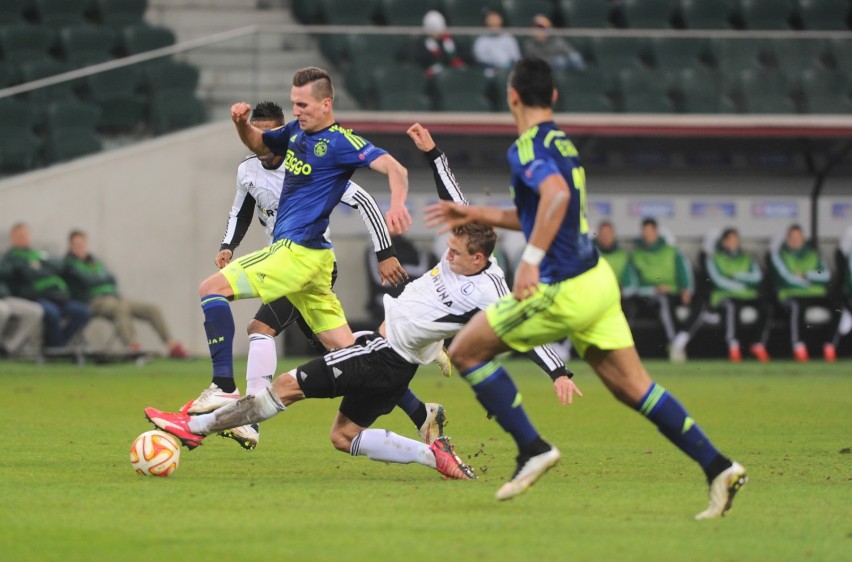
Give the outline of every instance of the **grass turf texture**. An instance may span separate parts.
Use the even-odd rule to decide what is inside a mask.
[[[515,452],[509,437],[488,420],[461,378],[443,379],[434,367],[423,368],[412,386],[422,398],[445,404],[458,453],[478,470],[478,481],[443,481],[435,471],[416,465],[387,465],[335,452],[326,437],[338,401],[316,400],[299,403],[263,426],[260,448],[246,453],[231,441],[212,436],[196,451],[183,450],[180,468],[167,479],[137,476],[129,466],[129,446],[137,435],[151,428],[141,413],[146,404],[171,409],[196,395],[208,382],[208,362],[197,361],[87,367],[0,363],[0,382],[7,396],[0,413],[3,428],[0,458],[0,547],[4,561],[162,560],[433,560],[440,557],[467,560],[841,560],[852,552],[850,421],[852,385],[849,362],[827,364],[690,362],[682,366],[649,362],[649,371],[679,398],[718,446],[748,467],[751,482],[739,495],[728,518],[698,523],[691,518],[706,507],[706,486],[700,469],[673,447],[642,416],[616,403],[584,364],[572,364],[585,397],[566,410],[557,403],[547,378],[525,359],[506,362],[523,393],[524,404],[544,436],[562,449],[563,461],[524,495],[509,502],[496,503],[493,493],[513,471]],[[401,412],[395,412],[375,424],[416,439],[414,428]],[[288,358],[280,368],[297,364]]]

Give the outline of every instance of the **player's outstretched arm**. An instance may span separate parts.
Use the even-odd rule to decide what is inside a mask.
[[[370,168],[388,176],[391,195],[390,208],[386,214],[387,224],[392,234],[402,234],[407,231],[412,222],[411,217],[405,205],[408,191],[408,170],[389,154],[384,154],[370,163]]]
[[[437,192],[440,199],[453,201],[469,206],[469,202],[464,195],[449,165],[446,155],[437,147],[428,130],[418,123],[414,123],[407,131],[408,136],[413,140],[417,148],[423,152],[432,170]]]
[[[239,136],[242,142],[253,152],[261,156],[272,153],[269,149],[263,142],[262,131],[254,126],[248,121],[251,113],[251,106],[245,102],[239,102],[231,106],[231,114],[232,120],[235,124]]]
[[[409,276],[397,258],[388,229],[379,207],[375,200],[369,193],[354,182],[350,181],[341,199],[342,203],[357,209],[368,232],[373,245],[377,260],[377,269],[380,284],[389,283],[394,286],[404,282]]]
[[[428,227],[439,227],[439,233],[447,232],[457,227],[473,222],[477,222],[497,227],[515,230],[522,230],[516,208],[508,209],[471,205],[463,205],[449,201],[440,201],[425,208],[425,221]]]

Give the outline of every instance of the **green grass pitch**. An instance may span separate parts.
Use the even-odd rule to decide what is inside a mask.
[[[12,561],[288,561],[465,560],[469,561],[638,560],[719,561],[852,560],[852,364],[827,364],[691,362],[680,366],[650,361],[651,374],[679,398],[716,444],[747,467],[751,481],[738,496],[731,514],[719,521],[695,522],[692,516],[706,507],[706,487],[700,469],[674,448],[642,416],[616,403],[586,366],[575,361],[576,381],[586,395],[569,408],[559,406],[547,378],[525,359],[506,362],[522,393],[525,406],[543,435],[562,449],[563,461],[524,495],[508,502],[496,503],[493,493],[512,472],[514,450],[510,438],[486,418],[463,379],[442,379],[435,367],[423,368],[412,386],[424,399],[444,403],[458,453],[478,470],[478,481],[443,481],[436,472],[418,465],[388,465],[335,452],[326,438],[338,401],[300,402],[264,425],[259,449],[245,453],[233,442],[212,435],[199,450],[183,451],[180,468],[166,479],[137,476],[128,464],[131,440],[150,427],[141,413],[146,405],[175,409],[208,384],[209,363],[201,359],[187,362],[156,361],[146,365],[73,366],[0,363],[0,380],[6,399],[0,410],[0,559]],[[375,424],[414,438],[417,434],[403,414],[396,411]],[[298,363],[290,357],[279,364],[280,371]]]

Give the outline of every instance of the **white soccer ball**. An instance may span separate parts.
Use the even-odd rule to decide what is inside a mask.
[[[171,474],[178,467],[180,459],[180,443],[174,436],[159,430],[150,430],[138,436],[131,446],[130,455],[131,464],[138,474],[149,476],[165,477]]]

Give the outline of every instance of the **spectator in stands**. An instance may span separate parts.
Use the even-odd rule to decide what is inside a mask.
[[[26,342],[41,328],[44,312],[41,306],[31,301],[13,296],[6,280],[5,261],[0,263],[0,357],[15,355]]]
[[[739,362],[742,357],[737,331],[740,323],[740,311],[749,306],[757,312],[757,321],[758,337],[748,349],[761,362],[770,361],[765,345],[768,340],[772,310],[768,300],[760,291],[763,275],[760,266],[754,258],[742,250],[738,231],[734,228],[726,228],[721,234],[716,244],[715,251],[705,256],[705,267],[710,284],[709,309],[719,311],[724,320],[725,332],[725,340],[728,346],[729,359],[734,362]]]
[[[534,17],[532,24],[536,29],[535,34],[524,42],[524,56],[529,57],[534,57],[542,59],[549,63],[555,71],[570,69],[581,71],[585,69],[585,63],[582,55],[564,38],[555,36],[551,33],[552,23],[547,16],[539,14]]]
[[[367,267],[369,274],[369,286],[370,296],[367,307],[373,319],[380,322],[384,319],[384,311],[383,296],[387,294],[394,298],[398,297],[409,282],[422,276],[438,261],[437,257],[429,251],[420,250],[411,240],[404,236],[399,235],[391,237],[397,258],[407,273],[409,277],[396,285],[391,285],[383,281],[378,272],[378,265],[376,253],[372,247],[368,248],[366,253]]]
[[[459,53],[455,41],[447,31],[447,26],[444,16],[436,10],[431,10],[424,15],[423,22],[423,28],[427,34],[418,45],[416,59],[425,68],[426,74],[430,78],[438,74],[447,68],[462,68],[466,66]]]
[[[484,13],[484,24],[489,29],[488,33],[477,37],[473,46],[473,54],[476,61],[485,67],[486,76],[494,76],[497,70],[508,69],[521,58],[521,54],[517,39],[503,29],[503,17],[499,11],[487,9]]]
[[[10,235],[11,247],[3,258],[3,267],[12,295],[37,302],[44,310],[44,345],[48,348],[60,348],[66,346],[72,337],[84,327],[90,318],[90,311],[85,304],[71,298],[67,285],[61,276],[62,265],[59,261],[50,258],[45,251],[31,249],[31,235],[28,225],[19,222],[12,227]]]
[[[803,362],[809,359],[807,347],[800,335],[803,313],[807,308],[816,307],[830,310],[833,318],[837,314],[830,301],[828,292],[831,275],[829,267],[816,248],[806,242],[802,228],[796,223],[788,228],[784,242],[779,247],[771,249],[770,258],[777,300],[789,314],[790,334],[794,359]],[[825,342],[823,348],[824,359],[833,362],[836,358],[836,349],[833,343]]]
[[[692,333],[698,329],[697,312],[693,306],[694,280],[691,266],[679,249],[669,244],[660,236],[657,221],[652,218],[647,218],[642,221],[641,237],[636,240],[631,256],[631,262],[638,276],[638,302],[642,311],[653,311],[657,313],[669,344],[669,356],[671,361],[680,362],[686,359],[685,349]],[[679,306],[687,307],[690,311],[685,320],[680,321],[676,312]]]
[[[618,280],[623,300],[635,295],[637,288],[637,275],[630,261],[630,257],[627,251],[621,248],[618,243],[613,225],[608,221],[603,221],[599,225],[596,237],[594,241],[601,256],[606,260],[613,270]]]
[[[68,252],[65,257],[62,275],[69,287],[72,298],[88,304],[92,315],[107,318],[115,324],[119,337],[130,352],[141,352],[141,346],[136,337],[133,319],[138,319],[148,322],[166,346],[170,357],[177,358],[187,358],[187,352],[179,342],[173,339],[160,310],[156,305],[127,299],[120,296],[115,277],[102,262],[89,252],[87,236],[83,231],[75,230],[70,233],[68,241]]]

